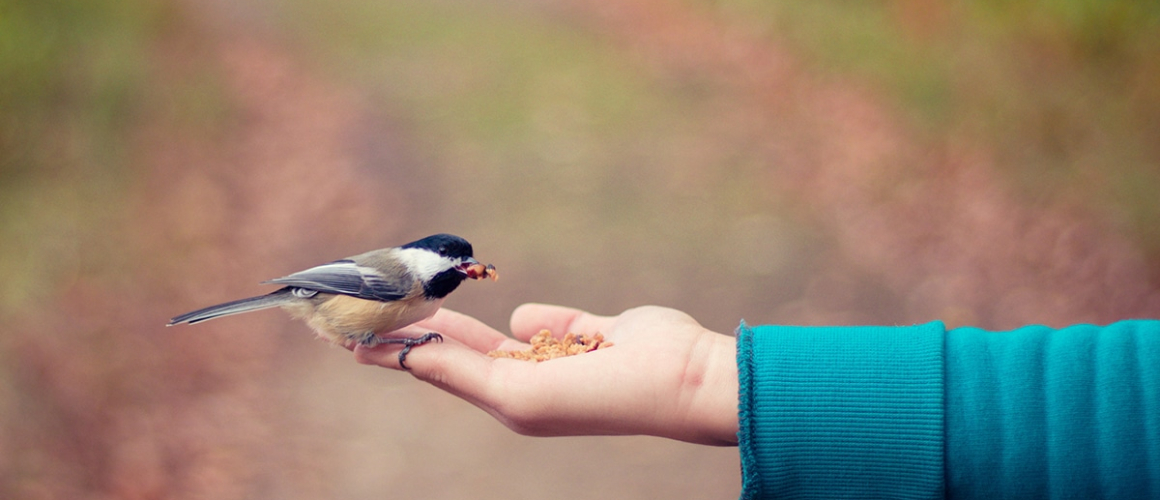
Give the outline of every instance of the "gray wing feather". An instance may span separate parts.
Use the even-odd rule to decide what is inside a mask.
[[[347,295],[369,300],[392,301],[404,298],[410,290],[413,280],[408,276],[400,276],[395,279],[389,279],[375,268],[359,265],[352,260],[340,260],[292,274],[288,276],[266,282],[322,292]]]

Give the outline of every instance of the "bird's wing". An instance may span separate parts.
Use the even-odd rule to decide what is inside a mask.
[[[352,260],[344,259],[315,267],[266,282],[322,292],[347,295],[369,300],[392,301],[404,298],[409,292],[414,280],[409,276],[388,277],[373,267],[361,266]]]

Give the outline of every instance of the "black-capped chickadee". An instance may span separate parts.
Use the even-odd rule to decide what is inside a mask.
[[[347,345],[351,342],[369,346],[384,344],[403,344],[398,360],[402,368],[407,369],[405,358],[412,348],[443,337],[437,333],[429,333],[417,338],[384,338],[376,334],[392,332],[433,316],[448,295],[466,279],[495,278],[494,266],[481,266],[474,258],[471,244],[462,238],[448,234],[437,234],[397,247],[376,250],[315,267],[263,283],[283,285],[280,289],[268,294],[215,305],[175,317],[167,324],[195,323],[229,315],[281,306],[297,319],[304,319],[320,337],[334,343]]]

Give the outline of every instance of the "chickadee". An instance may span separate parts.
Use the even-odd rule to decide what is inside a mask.
[[[428,333],[417,338],[384,338],[376,334],[391,332],[433,316],[449,294],[468,278],[496,277],[493,266],[482,267],[474,258],[471,244],[462,238],[448,234],[437,234],[397,247],[376,250],[315,267],[266,282],[285,286],[269,294],[219,304],[175,317],[167,324],[195,323],[229,315],[281,306],[297,319],[304,319],[320,337],[334,343],[346,345],[352,342],[372,347],[381,344],[402,344],[403,348],[398,357],[401,367],[408,370],[404,359],[413,347],[432,341],[443,341],[439,333]]]

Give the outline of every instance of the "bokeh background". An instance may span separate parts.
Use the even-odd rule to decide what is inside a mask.
[[[399,373],[357,365],[348,352],[313,340],[305,327],[273,311],[167,330],[167,318],[194,308],[268,290],[258,282],[329,260],[443,231],[471,239],[481,260],[499,266],[502,281],[466,284],[446,304],[504,330],[511,309],[526,301],[561,303],[609,315],[643,303],[682,308],[716,331],[728,334],[738,323],[905,324],[934,320],[999,329],[1037,322],[1057,326],[1160,314],[1160,3],[1120,0],[927,2],[920,0],[718,0],[0,0],[0,499],[598,498],[729,498],[740,491],[737,449],[694,446],[648,437],[535,439],[515,435],[473,407]]]

